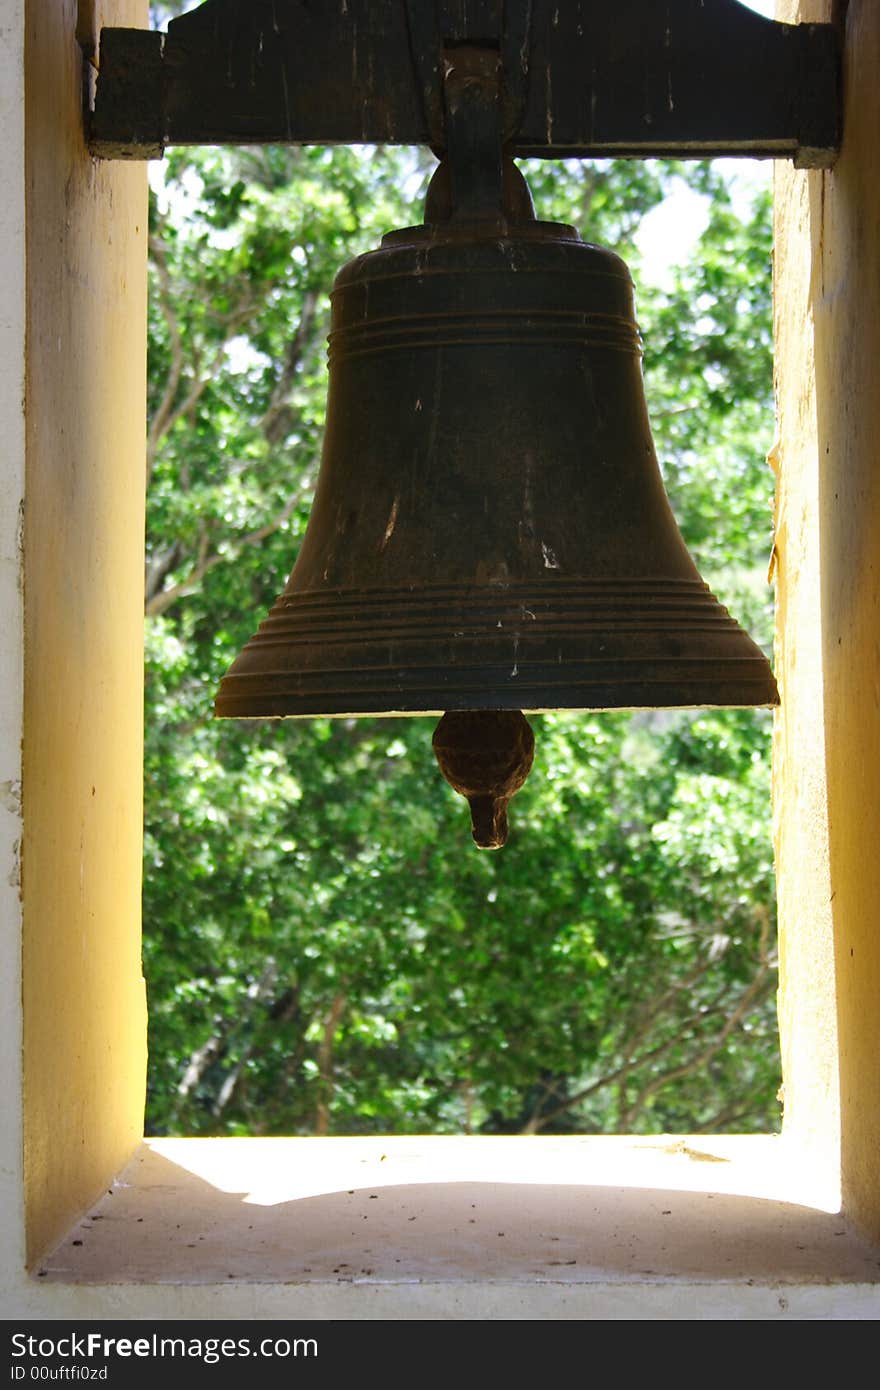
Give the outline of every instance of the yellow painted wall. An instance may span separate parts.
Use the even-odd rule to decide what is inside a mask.
[[[4,1118],[0,1130],[0,1308],[7,1309],[7,1270],[24,1264],[24,1214],[22,1181],[21,1078],[21,942],[20,861],[22,830],[21,805],[21,745],[23,694],[23,653],[21,519],[24,492],[25,428],[24,399],[25,362],[24,141],[24,0],[3,0],[3,23],[0,27],[0,181],[4,194],[0,202],[0,458],[0,742],[0,1112]]]
[[[62,1233],[122,1166],[141,1136],[145,1075],[146,1021],[140,954],[142,628],[145,389],[146,173],[144,165],[98,164],[89,157],[83,141],[81,107],[82,56],[77,41],[100,23],[146,25],[146,0],[108,0],[77,7],[76,0],[30,0],[26,7],[27,407],[25,506],[25,711],[23,753],[24,1075],[24,1167],[29,1259],[33,1260]]]
[[[827,1152],[838,1146],[844,1208],[863,1228],[880,1237],[880,857],[876,849],[880,816],[880,246],[880,167],[876,158],[880,119],[880,9],[874,0],[851,0],[845,10],[845,140],[835,169],[801,174],[781,165],[777,178],[776,270],[777,359],[780,364],[780,670],[784,700],[777,737],[777,802],[781,930],[785,974],[781,1013],[786,1081],[786,1123],[793,1135],[823,1139]],[[832,0],[781,0],[779,17],[813,20],[831,16]],[[835,1040],[840,1050],[836,1076],[829,1071]]]
[[[777,162],[775,176],[774,295],[778,430],[771,460],[777,475],[776,524],[774,559],[777,594],[776,672],[782,697],[774,728],[774,822],[779,912],[780,979],[779,1010],[784,1082],[784,1130],[808,1148],[812,1162],[820,1164],[833,1183],[839,1179],[839,1084],[837,1060],[837,1013],[827,809],[820,576],[818,567],[820,462],[818,454],[813,322],[814,300],[810,189],[824,174],[795,171],[788,162]],[[781,0],[776,17],[796,23],[802,0]],[[811,21],[827,19],[831,0],[812,3]]]

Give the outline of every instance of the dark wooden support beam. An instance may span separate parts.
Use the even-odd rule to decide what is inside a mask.
[[[551,158],[605,156],[720,156],[789,157],[802,166],[831,165],[840,146],[842,119],[840,36],[833,25],[787,25],[763,19],[734,0],[511,0],[472,0],[466,7],[444,0],[210,0],[170,23],[168,34],[120,29],[103,30],[95,106],[89,117],[90,147],[99,158],[156,158],[168,144],[339,143],[420,144],[443,150],[441,51],[460,42],[498,45],[506,87],[507,147],[510,153]]]

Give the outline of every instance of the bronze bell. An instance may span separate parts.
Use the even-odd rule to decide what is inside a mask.
[[[216,715],[244,718],[458,710],[773,705],[777,690],[766,658],[703,584],[674,521],[656,462],[643,392],[631,278],[614,253],[583,242],[570,226],[531,221],[487,237],[450,223],[395,231],[339,273],[333,290],[327,426],[319,482],[304,542],[286,589],[223,679],[216,701]]]
[[[526,193],[514,217],[499,221],[446,218],[387,234],[378,248],[343,267],[333,288],[327,424],[320,475],[306,536],[286,589],[222,681],[214,710],[219,717],[245,717],[775,704],[778,696],[768,661],[702,582],[673,518],[654,453],[643,389],[632,283],[625,264],[612,252],[584,242],[571,226],[535,221]]]

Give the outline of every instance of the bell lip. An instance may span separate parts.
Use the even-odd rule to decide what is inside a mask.
[[[780,706],[778,694],[774,700],[713,703],[708,701],[671,703],[613,704],[564,704],[549,706],[534,706],[514,702],[509,705],[459,705],[452,703],[429,708],[318,710],[278,712],[247,713],[220,710],[215,706],[212,718],[219,720],[236,720],[240,722],[277,721],[293,719],[317,719],[321,718],[344,719],[379,718],[440,718],[444,714],[454,710],[481,710],[498,712],[519,710],[525,715],[541,715],[553,713],[635,713],[659,710],[685,710],[759,709],[774,710]]]
[[[583,684],[579,689],[555,694],[553,703],[541,700],[534,688],[513,688],[508,692],[493,691],[491,699],[483,703],[475,690],[444,690],[441,700],[419,700],[417,694],[361,691],[359,697],[335,700],[324,695],[299,696],[262,694],[256,698],[249,693],[231,694],[220,689],[214,703],[213,717],[217,719],[257,720],[299,718],[439,717],[448,711],[520,711],[525,714],[542,714],[563,711],[584,713],[622,711],[634,712],[661,709],[776,709],[780,704],[779,690],[767,663],[767,671],[750,679],[728,682],[728,694],[722,698],[720,692],[697,688],[685,682],[647,682],[627,692],[629,698],[613,698],[609,683]]]

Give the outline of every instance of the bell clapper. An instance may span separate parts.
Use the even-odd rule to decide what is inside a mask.
[[[452,788],[467,799],[471,811],[473,839],[479,849],[498,849],[506,843],[508,832],[507,805],[524,783],[532,767],[534,754],[534,733],[521,711],[489,710],[467,710],[445,712],[435,730],[432,745],[442,774]]]

